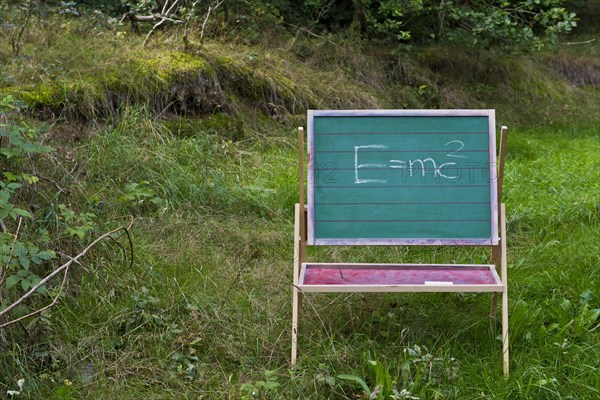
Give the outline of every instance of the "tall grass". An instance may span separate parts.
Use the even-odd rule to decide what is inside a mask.
[[[140,109],[127,109],[119,122],[97,130],[80,153],[87,170],[85,182],[93,207],[101,208],[107,218],[131,213],[137,217],[134,232],[138,277],[111,266],[107,259],[103,274],[84,275],[80,293],[48,314],[48,333],[36,359],[16,345],[3,360],[4,387],[15,386],[6,377],[26,376],[26,396],[33,398],[68,391],[75,398],[231,398],[252,397],[253,392],[261,398],[360,398],[373,391],[389,380],[395,398],[518,398],[531,399],[594,398],[599,395],[599,324],[598,262],[600,232],[598,201],[599,142],[596,127],[582,125],[576,132],[511,129],[506,170],[505,194],[508,210],[511,377],[502,379],[500,326],[487,318],[490,296],[479,294],[325,295],[305,296],[298,368],[288,370],[292,238],[291,209],[296,186],[295,151],[288,143],[294,133],[283,134],[281,144],[267,145],[255,140],[231,142],[212,133],[198,132],[192,137],[178,138]],[[319,258],[364,260],[447,261],[487,255],[443,248],[428,250],[370,248],[322,249]],[[121,200],[128,184],[142,181],[160,201],[147,206],[135,199]]]

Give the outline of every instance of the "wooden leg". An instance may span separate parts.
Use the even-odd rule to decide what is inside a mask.
[[[297,349],[298,327],[299,307],[299,303],[300,295],[299,291],[295,286],[293,289],[293,295],[292,308],[293,306],[292,315],[292,332],[291,355],[291,361],[290,363],[292,367],[296,364],[297,356]]]
[[[490,313],[490,317],[491,319],[495,319],[496,317],[497,299],[497,293],[493,292],[495,293],[492,293],[491,302]]]
[[[501,245],[492,246],[491,258],[491,262],[494,263],[496,271],[500,271],[501,269],[500,261],[501,257]],[[490,313],[490,318],[494,320],[496,316],[497,304],[497,300],[498,294],[494,292],[492,295]],[[499,215],[500,218],[500,212]]]
[[[491,262],[494,263],[496,271],[500,271],[501,267],[500,263],[501,255],[501,245],[492,246],[491,258]],[[490,319],[496,319],[497,300],[498,294],[494,292],[492,294],[490,312]],[[500,212],[499,215],[500,218]]]
[[[495,264],[496,266],[497,269],[499,265],[499,262],[498,264],[499,259],[501,250],[500,250],[499,246],[492,246],[491,257],[491,262]]]
[[[301,310],[301,304],[302,294],[297,287],[302,260],[302,255],[303,245],[301,233],[302,232],[301,219],[299,218],[303,217],[304,212],[301,208],[300,204],[296,204],[295,211],[294,249],[293,287],[292,300],[292,321],[291,344],[291,358],[290,365],[293,366],[296,364],[297,356],[297,348],[298,330],[299,314]]]
[[[509,349],[508,326],[508,300],[507,295],[503,292],[502,299],[502,332],[503,354],[503,368],[504,374],[507,378],[509,375]]]
[[[507,286],[508,282],[507,275],[507,267],[506,234],[506,228],[505,205],[501,204],[501,250],[501,269],[503,286],[502,299],[502,332],[503,354],[503,368],[505,377],[508,377],[509,373],[509,347],[508,324],[508,293]]]

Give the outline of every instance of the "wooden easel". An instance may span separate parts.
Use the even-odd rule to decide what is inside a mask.
[[[492,245],[492,265],[436,265],[436,267],[449,267],[467,270],[471,268],[481,268],[485,270],[489,267],[489,273],[495,277],[495,281],[491,284],[471,285],[459,285],[396,284],[386,285],[363,285],[359,283],[348,285],[309,285],[305,284],[306,275],[309,267],[321,265],[317,263],[307,263],[306,257],[307,239],[307,210],[305,205],[304,136],[304,131],[302,127],[298,128],[298,143],[299,153],[298,158],[299,202],[295,207],[294,254],[292,310],[292,328],[291,365],[295,366],[297,359],[297,349],[299,318],[302,308],[302,300],[303,292],[492,292],[491,317],[495,318],[497,294],[501,292],[503,360],[503,370],[506,377],[509,373],[508,307],[507,289],[508,285],[507,272],[506,227],[505,206],[502,202],[502,186],[504,171],[504,164],[506,149],[506,136],[507,128],[502,126],[501,131],[499,153],[497,164],[497,179],[496,183],[499,207],[498,211],[499,233],[500,239],[498,245]],[[379,268],[393,268],[401,272],[403,268],[419,268],[413,264],[377,265],[361,265],[360,268],[371,268],[375,271]],[[357,264],[336,264],[335,268],[351,270],[357,268]],[[498,269],[501,273],[501,280],[496,273]]]

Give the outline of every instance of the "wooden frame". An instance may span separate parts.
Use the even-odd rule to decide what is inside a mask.
[[[497,273],[494,264],[462,264],[458,265],[448,264],[370,264],[348,263],[302,263],[297,288],[303,292],[429,292],[502,292],[503,286],[501,279]],[[415,271],[422,271],[446,268],[456,271],[474,269],[478,269],[485,272],[493,281],[492,283],[478,284],[456,284],[452,282],[435,280],[427,281],[421,284],[376,284],[368,283],[346,284],[306,284],[307,270],[312,267],[323,267],[337,271],[346,272],[355,269],[373,270],[384,269],[390,270],[400,273],[409,268]]]
[[[496,145],[494,140],[490,142],[491,165],[497,167],[497,175],[495,184],[490,184],[492,204],[492,218],[497,224],[496,235],[492,234],[492,239],[484,243],[466,240],[447,242],[437,240],[417,239],[394,241],[339,241],[315,240],[307,226],[310,227],[311,216],[311,184],[315,180],[311,176],[313,158],[311,156],[314,144],[309,136],[308,146],[309,180],[308,191],[309,205],[305,207],[304,192],[304,128],[298,128],[299,166],[298,170],[300,201],[295,207],[294,258],[292,300],[291,365],[295,365],[297,361],[297,353],[299,318],[302,308],[302,297],[304,292],[484,292],[492,292],[491,316],[495,317],[496,295],[501,292],[503,372],[506,377],[509,373],[508,302],[508,292],[505,206],[502,202],[502,185],[506,147],[506,133],[507,129],[504,125],[501,130],[499,155],[497,164],[495,157]],[[323,245],[367,244],[372,245],[382,244],[405,245],[437,245],[441,244],[464,245],[486,245],[492,248],[492,264],[467,264],[455,265],[447,264],[427,265],[428,268],[451,268],[458,269],[479,268],[488,271],[493,281],[491,284],[455,284],[451,282],[426,282],[422,284],[333,284],[323,285],[315,284],[309,285],[305,283],[307,268],[322,266],[331,266],[346,271],[357,268],[420,268],[421,264],[393,264],[307,263],[306,258],[306,249],[308,244]],[[413,110],[407,112],[414,116],[456,115],[457,110]],[[356,115],[357,111],[309,111],[309,130],[315,115]],[[398,115],[399,111],[375,110],[367,112],[371,115]],[[482,110],[458,110],[465,115],[481,115]],[[491,118],[495,118],[492,110],[483,110],[490,113]],[[490,130],[495,121],[490,119]],[[402,110],[402,115],[406,115],[407,111]]]
[[[443,238],[439,239],[421,238],[400,239],[396,238],[374,239],[370,238],[334,239],[321,239],[315,238],[314,229],[315,222],[314,207],[314,195],[313,191],[315,186],[314,165],[315,144],[314,139],[314,125],[315,117],[355,116],[374,117],[455,117],[459,116],[480,117],[488,117],[488,124],[489,168],[491,181],[495,183],[498,179],[496,171],[495,110],[488,110],[308,110],[308,133],[307,137],[308,161],[308,192],[307,239],[308,245],[442,245],[463,245],[486,246],[498,244],[498,217],[499,213],[497,189],[496,185],[490,185],[491,227],[490,237],[486,239],[465,238],[461,239]]]

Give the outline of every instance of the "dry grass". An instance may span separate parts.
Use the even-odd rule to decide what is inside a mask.
[[[600,59],[580,56],[581,57],[557,57],[552,60],[552,67],[561,78],[569,82],[574,87],[578,87],[582,88],[587,87],[592,87],[600,90]]]

